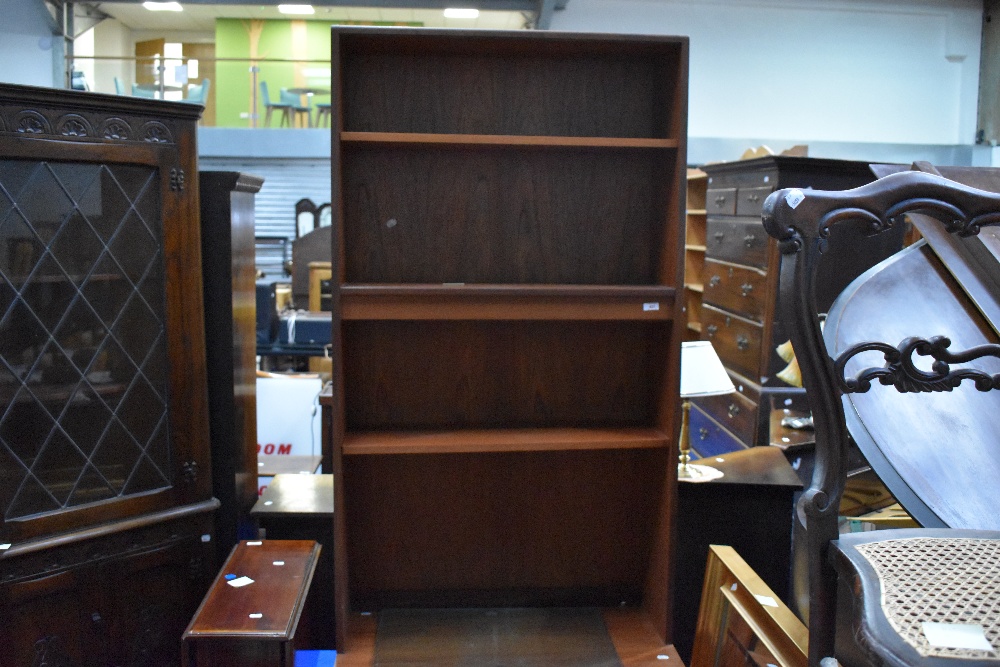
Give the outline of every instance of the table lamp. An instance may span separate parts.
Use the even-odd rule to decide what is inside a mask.
[[[688,481],[705,481],[722,477],[723,472],[709,466],[690,464],[690,455],[689,414],[691,398],[728,394],[734,392],[735,388],[718,355],[709,341],[693,341],[681,343],[681,365],[680,396],[683,400],[682,407],[682,420],[680,432],[680,453],[678,469],[678,479]]]

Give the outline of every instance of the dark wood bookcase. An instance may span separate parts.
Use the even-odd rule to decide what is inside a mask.
[[[624,608],[669,642],[671,545],[675,493],[679,350],[684,334],[682,294],[688,45],[687,38],[381,28],[333,28],[333,160],[334,244],[332,443],[335,490],[337,633],[339,650],[351,651],[350,622],[356,612],[403,606],[595,606]]]

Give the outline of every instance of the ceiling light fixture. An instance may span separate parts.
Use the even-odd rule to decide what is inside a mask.
[[[144,8],[151,11],[169,11],[178,12],[183,11],[183,8],[179,2],[158,2],[148,1],[143,3]]]
[[[315,13],[314,7],[310,5],[303,5],[283,4],[278,6],[278,11],[283,14],[296,15],[311,15]]]
[[[464,19],[476,19],[479,15],[479,10],[474,8],[446,8],[443,12],[445,18]]]

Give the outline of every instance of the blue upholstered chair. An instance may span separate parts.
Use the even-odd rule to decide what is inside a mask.
[[[291,127],[291,105],[284,102],[285,101],[271,102],[266,81],[260,81],[261,98],[266,111],[264,122],[264,127],[270,127],[272,113],[276,110],[281,111],[281,118],[279,122],[279,126],[287,125]]]
[[[207,103],[209,88],[210,90],[210,80],[206,78],[199,84],[193,84],[189,86],[186,96],[183,101],[190,103],[205,105]]]

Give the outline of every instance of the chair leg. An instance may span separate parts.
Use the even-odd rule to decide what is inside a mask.
[[[283,108],[282,111],[282,116],[279,125],[279,127],[287,126],[292,128],[292,121],[291,110],[288,108]]]
[[[267,107],[264,122],[264,127],[270,127],[271,120],[273,109],[272,107]]]

